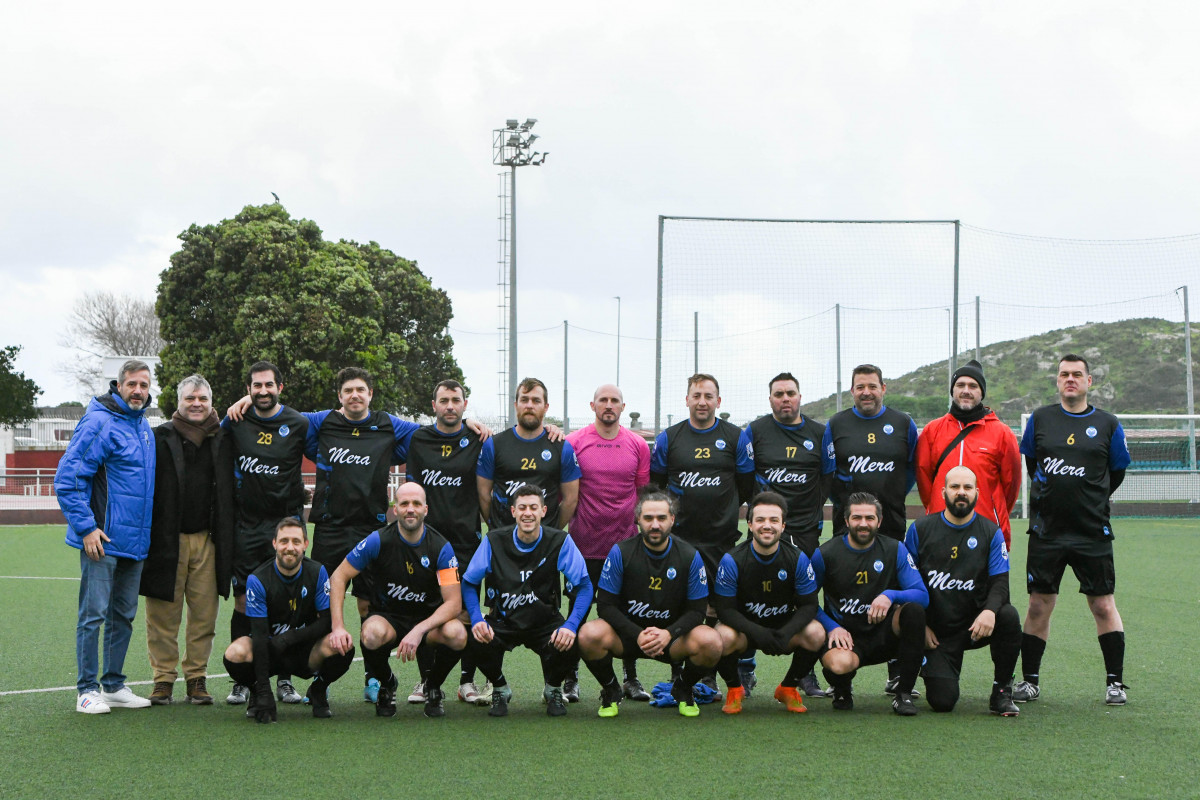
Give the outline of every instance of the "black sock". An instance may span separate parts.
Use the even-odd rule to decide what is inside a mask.
[[[1098,640],[1102,651],[1106,672],[1106,684],[1123,683],[1123,664],[1125,648],[1125,636],[1123,631],[1114,631],[1099,636]]]
[[[324,660],[318,672],[318,679],[327,684],[331,684],[347,672],[354,657],[355,651],[352,646],[345,654],[333,654]]]
[[[738,665],[739,659],[737,655],[725,655],[719,660],[716,669],[721,678],[729,688],[741,687],[740,677],[738,671]]]
[[[227,672],[234,681],[238,684],[249,687],[253,687],[255,680],[255,670],[252,662],[239,663],[230,661],[228,658],[224,658],[224,664]]]
[[[1023,633],[1021,651],[1022,669],[1023,679],[1027,682],[1036,686],[1039,681],[1040,666],[1047,644],[1046,640],[1028,633]]]
[[[231,642],[244,636],[249,636],[251,632],[251,628],[248,616],[244,612],[240,612],[235,609],[232,614],[230,622],[230,636]]]
[[[924,656],[924,642],[926,622],[925,609],[916,603],[905,604],[900,613],[900,637],[897,662],[898,670],[898,678],[897,691],[905,693],[912,693]]]
[[[614,668],[613,659],[611,656],[605,656],[601,658],[593,661],[585,660],[584,663],[588,669],[596,679],[602,686],[610,686],[616,683],[617,680]]]
[[[432,651],[429,656],[430,664],[428,670],[424,675],[424,681],[427,695],[430,688],[440,689],[444,681],[458,660],[458,653],[443,645],[436,645],[428,648]]]
[[[468,642],[468,645],[462,652],[460,664],[460,686],[465,684],[474,682],[476,670],[476,664],[474,656],[470,651],[470,646]]]
[[[818,658],[819,653],[800,648],[793,652],[791,664],[781,684],[786,687],[798,687],[802,679],[811,673]]]
[[[381,685],[392,687],[396,680],[387,661],[393,644],[389,643],[377,649],[362,648],[364,667],[368,676],[377,679]]]
[[[423,641],[417,648],[416,653],[416,660],[419,672],[422,681],[423,683],[431,668],[434,658],[434,646],[430,645]],[[435,685],[440,686],[440,681]]]
[[[367,650],[364,645],[363,649],[364,667],[364,686],[368,685],[371,679],[375,678],[382,683],[384,682],[373,672],[371,664],[367,658]],[[367,617],[360,615],[360,633],[362,625],[366,621]],[[383,662],[386,666],[386,654]]]
[[[823,674],[828,685],[832,687],[838,694],[850,694],[852,690],[852,682],[858,670],[852,671],[843,675],[836,674],[826,667],[823,670]]]
[[[637,680],[636,658],[627,657],[623,659],[623,664],[624,680],[628,681]]]

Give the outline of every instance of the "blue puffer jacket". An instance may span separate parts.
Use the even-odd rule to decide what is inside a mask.
[[[66,544],[81,550],[83,538],[98,527],[112,540],[103,544],[106,555],[142,560],[146,557],[149,546],[155,473],[155,445],[150,426],[142,410],[132,411],[121,398],[114,380],[109,393],[93,398],[75,431],[56,471],[55,486],[59,504],[68,524]]]

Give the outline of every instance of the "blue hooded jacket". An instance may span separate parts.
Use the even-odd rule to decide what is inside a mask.
[[[118,393],[117,383],[112,381],[109,393],[93,398],[75,431],[57,469],[54,485],[60,507],[68,523],[66,544],[81,550],[83,538],[99,527],[111,541],[104,543],[105,555],[141,560],[145,559],[149,546],[155,475],[155,441],[143,410],[132,411]]]

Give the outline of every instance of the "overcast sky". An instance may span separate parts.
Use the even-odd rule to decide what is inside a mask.
[[[23,345],[18,367],[45,389],[42,404],[74,399],[74,389],[56,368],[70,353],[57,344],[72,302],[82,291],[102,289],[153,297],[159,276],[188,224],[217,222],[278,193],[291,215],[315,220],[330,239],[374,240],[417,263],[454,300],[456,355],[465,370],[477,413],[496,413],[497,171],[491,163],[491,131],[510,117],[536,117],[547,165],[522,170],[518,179],[520,330],[559,329],[522,338],[520,373],[539,375],[551,385],[551,413],[561,413],[562,320],[598,333],[571,333],[571,416],[585,417],[592,387],[615,376],[616,300],[622,301],[622,376],[631,410],[653,412],[654,290],[658,215],[806,218],[958,219],[984,228],[1046,236],[1115,239],[1179,235],[1200,231],[1200,50],[1195,45],[1200,7],[1184,2],[901,2],[720,4],[607,2],[576,11],[564,3],[413,4],[131,3],[7,3],[0,12],[0,116],[0,271],[3,281],[0,345]],[[752,275],[730,276],[744,294],[759,291]],[[668,410],[680,413],[682,385]]]

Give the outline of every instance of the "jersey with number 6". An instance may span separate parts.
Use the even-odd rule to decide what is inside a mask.
[[[1029,418],[1020,446],[1022,455],[1036,459],[1036,469],[1031,482],[1031,511],[1029,532],[1044,538],[1069,533],[1098,538],[1112,538],[1109,518],[1110,472],[1127,468],[1131,460],[1122,426],[1114,415],[1091,406],[1081,414],[1068,413],[1060,404],[1039,407]]]

